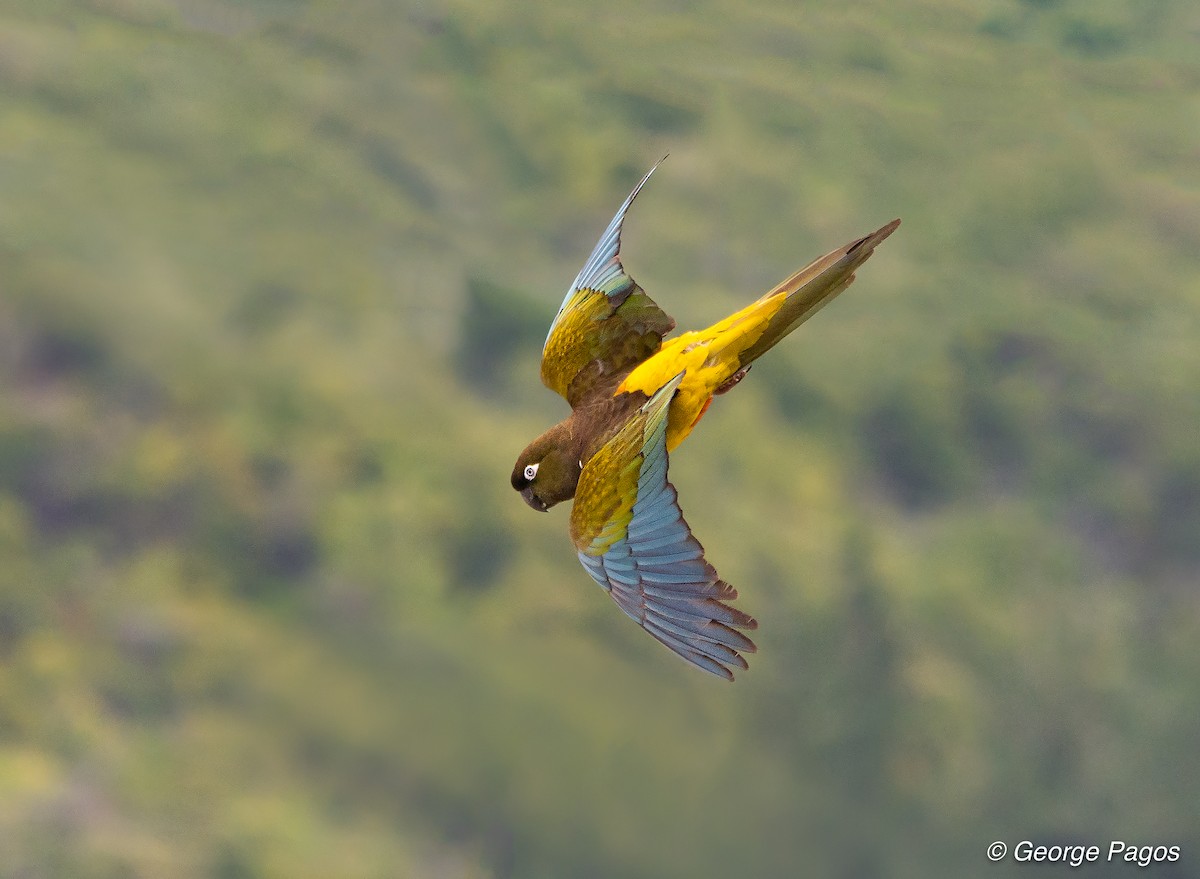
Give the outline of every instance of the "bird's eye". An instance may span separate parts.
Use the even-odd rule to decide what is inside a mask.
[[[535,477],[538,470],[539,465],[535,463],[526,466],[524,470],[524,477],[528,480],[532,481]]]

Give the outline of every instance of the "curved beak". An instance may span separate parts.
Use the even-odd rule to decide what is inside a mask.
[[[525,501],[532,509],[543,512],[548,512],[548,506],[539,498],[534,494],[532,486],[528,486],[519,492]]]

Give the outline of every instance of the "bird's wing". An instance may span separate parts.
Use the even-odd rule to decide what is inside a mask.
[[[657,164],[645,176],[621,206],[568,291],[550,328],[543,350],[541,373],[544,384],[575,405],[599,379],[626,371],[659,349],[663,336],[675,326],[674,320],[659,308],[624,270],[619,257],[622,225],[627,211],[643,185],[656,168]]]
[[[666,416],[672,396],[683,377],[682,372],[656,393],[582,468],[571,516],[571,533],[583,566],[624,612],[659,641],[699,668],[732,681],[732,668],[748,668],[742,654],[756,651],[754,643],[737,629],[756,629],[756,620],[725,603],[738,597],[736,590],[720,578],[704,558],[703,549],[682,517],[676,491],[667,479]]]

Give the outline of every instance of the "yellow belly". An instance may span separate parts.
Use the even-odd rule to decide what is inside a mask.
[[[690,432],[703,414],[717,389],[732,377],[740,366],[739,355],[757,340],[786,297],[777,295],[761,299],[705,330],[688,332],[664,342],[661,349],[633,370],[618,389],[616,393],[640,391],[650,396],[681,372],[686,374],[669,409],[666,441],[668,452],[677,447]]]

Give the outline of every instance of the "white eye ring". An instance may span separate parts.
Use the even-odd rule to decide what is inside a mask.
[[[524,470],[524,477],[528,480],[532,480],[535,478],[539,465],[535,463],[526,466]]]

